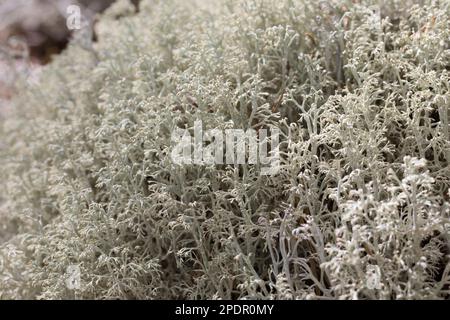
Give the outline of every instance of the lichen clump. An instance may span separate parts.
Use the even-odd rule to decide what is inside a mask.
[[[45,68],[37,84],[23,84],[14,102],[14,111],[0,123],[1,136],[0,155],[0,298],[63,299],[405,299],[447,299],[450,293],[449,239],[450,235],[450,141],[449,137],[450,1],[408,1],[286,0],[224,1],[146,0],[137,9],[129,1],[119,1],[104,14],[95,28],[96,40],[82,30],[64,53]],[[200,119],[205,129],[243,129],[275,126],[280,129],[281,169],[274,175],[261,175],[258,165],[175,165],[171,160],[171,133],[177,128],[192,129],[195,121]],[[76,265],[80,270],[80,287],[68,288],[66,281],[68,267]]]

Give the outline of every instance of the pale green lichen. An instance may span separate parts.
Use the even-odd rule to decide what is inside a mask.
[[[293,0],[267,1],[154,1],[142,1],[139,12],[127,1],[121,1],[104,15],[96,27],[98,42],[80,36],[42,72],[40,84],[24,86],[14,102],[15,112],[1,122],[0,298],[90,299],[236,298],[311,299],[444,299],[449,297],[449,220],[450,152],[449,125],[450,1],[382,1],[357,1],[335,0],[324,2]],[[207,129],[252,128],[275,125],[285,133],[281,139],[282,166],[274,176],[261,176],[256,165],[224,166],[175,165],[170,161],[171,133],[177,127],[190,129],[198,118]],[[81,267],[81,287],[72,291],[65,285],[65,272],[71,264]],[[380,278],[377,288],[371,288],[368,280],[375,265]]]

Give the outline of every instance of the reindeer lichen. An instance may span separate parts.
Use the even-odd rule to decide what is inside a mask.
[[[76,37],[67,50],[44,69],[37,84],[23,83],[10,114],[0,122],[1,139],[0,150],[0,298],[5,299],[345,299],[449,299],[450,289],[449,241],[450,237],[450,138],[449,133],[450,1],[374,0],[347,1],[265,0],[241,1],[142,0],[138,10],[128,1],[120,0],[104,14],[96,26],[96,42],[89,35]],[[175,165],[171,160],[171,133],[178,128],[192,130],[198,119],[206,129],[256,129],[275,125],[280,131],[280,167],[275,175],[261,175],[258,165],[195,164]],[[66,284],[66,270],[76,265],[80,272],[80,287],[70,288]]]

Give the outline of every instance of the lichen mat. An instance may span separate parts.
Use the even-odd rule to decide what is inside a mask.
[[[266,1],[171,1],[141,1],[138,13],[128,1],[117,1],[95,25],[96,42],[79,36],[43,70],[36,85],[22,81],[8,117],[0,121],[0,298],[10,299],[449,299],[449,187],[450,183],[449,94],[449,1],[385,1],[331,1],[325,2],[294,0]],[[279,168],[274,175],[261,175],[258,166],[245,161],[241,164],[179,165],[171,162],[171,133],[178,129],[191,131],[198,119],[206,130],[279,128]]]

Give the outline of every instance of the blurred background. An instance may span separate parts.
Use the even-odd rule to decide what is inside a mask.
[[[72,33],[66,26],[67,8],[72,5],[78,5],[81,10],[82,18],[94,23],[96,14],[100,13],[112,4],[115,0],[0,0],[0,116],[6,112],[8,101],[14,93],[14,86],[18,73],[25,73],[31,77],[38,72],[41,66],[51,61],[52,56],[61,52],[66,46]]]

